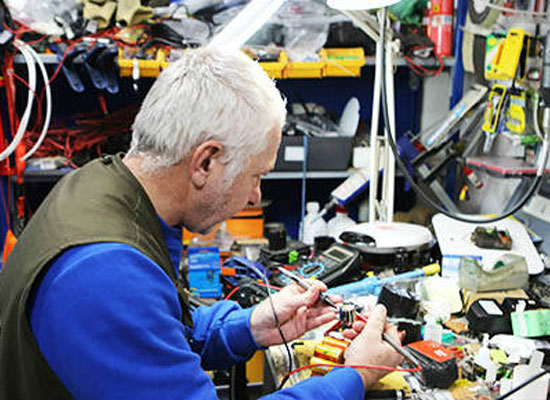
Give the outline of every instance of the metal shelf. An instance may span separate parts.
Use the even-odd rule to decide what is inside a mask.
[[[436,59],[432,58],[427,59],[414,57],[413,56],[412,60],[419,65],[427,67],[438,67],[439,63]],[[445,67],[453,67],[455,64],[455,57],[446,57],[442,59]],[[394,60],[394,64],[397,66],[407,66],[408,64],[406,60],[401,57],[399,57]],[[365,64],[367,66],[371,66],[375,65],[375,56],[367,56]]]
[[[60,168],[62,169],[49,170],[27,169],[24,174],[25,180],[31,182],[45,182],[59,179],[73,170],[69,168]],[[307,179],[341,179],[349,177],[355,170],[348,170],[344,171],[307,171]],[[302,178],[302,171],[272,171],[262,178],[262,180],[296,180]]]
[[[347,170],[345,171],[306,171],[306,179],[340,179],[349,177],[355,170]],[[302,171],[273,171],[264,176],[261,180],[294,180],[302,178]]]
[[[438,62],[432,58],[428,59],[418,58],[412,58],[416,63],[422,66],[431,67],[438,67]],[[57,55],[53,54],[41,54],[40,56],[42,60],[45,64],[58,64],[59,60]],[[375,56],[365,56],[365,66],[375,66]],[[453,67],[455,64],[455,59],[451,57],[443,58],[445,67]],[[408,65],[405,59],[401,58],[396,58],[394,62],[396,66],[406,66]],[[17,63],[24,63],[24,58],[19,54],[15,56],[14,61]]]

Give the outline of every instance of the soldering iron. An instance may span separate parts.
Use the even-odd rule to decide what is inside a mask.
[[[415,366],[420,366],[420,363],[418,359],[393,339],[390,335],[383,331],[382,336],[383,340],[385,341],[393,348]],[[295,274],[281,267],[276,268],[283,274],[295,282],[300,286],[306,290],[311,289],[311,285],[309,285],[306,281]],[[336,309],[339,309],[339,306],[331,300],[326,292],[320,292],[320,299],[327,304]],[[358,313],[358,317],[364,322],[366,322],[366,318],[361,316]]]

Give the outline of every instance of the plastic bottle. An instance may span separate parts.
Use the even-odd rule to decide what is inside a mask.
[[[218,231],[216,231],[214,239],[221,252],[222,251],[229,251],[234,241],[234,238],[228,230],[226,220],[220,223]]]
[[[426,322],[427,322],[425,327],[424,336],[424,340],[428,340],[433,341],[437,343],[441,343],[442,339],[443,329],[441,325],[437,323],[435,317],[428,314],[425,318]]]
[[[304,219],[304,225],[302,241],[306,244],[310,245],[314,245],[314,238],[318,236],[325,236],[327,233],[327,227],[326,223],[323,218],[317,218],[318,214],[319,214],[320,206],[318,202],[308,202],[306,205],[306,209],[307,213]],[[302,234],[302,226],[300,226],[300,234]]]
[[[334,239],[338,240],[341,233],[347,229],[356,225],[356,222],[348,216],[347,208],[337,205],[335,210],[336,214],[332,219],[328,221],[327,225],[328,235],[333,237]]]

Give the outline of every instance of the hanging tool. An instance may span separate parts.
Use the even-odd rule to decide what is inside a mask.
[[[486,135],[483,151],[485,153],[489,153],[495,138],[498,133],[499,126],[502,108],[506,98],[507,88],[504,86],[496,83],[492,88],[488,99],[484,115],[484,121],[482,128]]]
[[[509,90],[509,105],[508,109],[506,113],[506,128],[511,132],[516,134],[521,135],[525,132],[525,119],[526,97],[525,90],[517,88],[513,88]]]
[[[509,80],[515,78],[524,45],[524,40],[528,37],[523,29],[510,29],[505,40],[500,42],[498,45],[498,49],[489,69],[486,74],[487,79],[494,80]]]

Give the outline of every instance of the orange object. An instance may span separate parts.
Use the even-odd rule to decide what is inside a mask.
[[[4,243],[2,261],[2,265],[6,265],[5,264],[13,248],[17,242],[18,240],[10,229],[8,229],[6,233],[5,241]]]
[[[426,340],[410,343],[409,345],[407,346],[416,351],[424,356],[441,363],[451,360],[455,358],[453,353],[448,349],[442,345],[438,343],[432,341]]]
[[[221,275],[228,276],[236,276],[236,269],[234,268],[221,267]]]
[[[351,342],[345,339],[337,339],[326,335],[323,340],[314,348],[314,356],[310,359],[310,364],[340,364],[344,362],[344,352]],[[312,368],[313,375],[323,375],[330,371],[332,368],[325,366],[317,366]]]
[[[227,231],[236,239],[242,238],[255,239],[263,237],[264,219],[262,207],[251,207],[245,209],[226,221],[227,227]],[[193,233],[185,229],[183,232],[183,240],[184,244],[189,244],[192,239],[199,236],[202,240],[211,241],[214,239],[216,232],[219,228],[218,224],[215,229],[210,233],[206,235],[201,235],[197,233]]]

